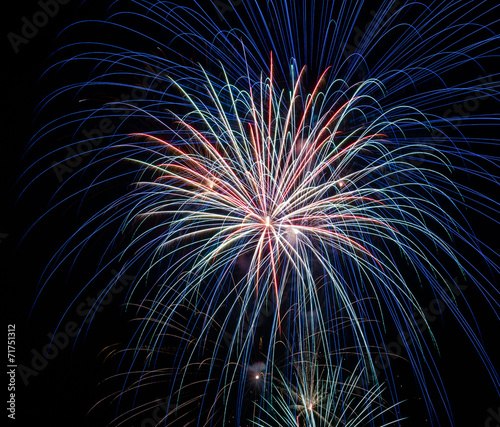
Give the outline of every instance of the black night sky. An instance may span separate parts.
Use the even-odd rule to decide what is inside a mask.
[[[48,422],[50,426],[105,426],[114,418],[114,407],[105,405],[90,409],[114,387],[103,380],[114,373],[114,367],[105,360],[106,348],[128,341],[131,332],[130,319],[121,307],[128,284],[126,277],[117,286],[117,291],[96,315],[88,334],[75,340],[75,330],[84,326],[83,321],[99,290],[99,285],[86,291],[70,306],[79,288],[88,280],[97,266],[99,245],[105,245],[106,234],[99,243],[80,254],[87,262],[77,264],[69,276],[67,268],[57,272],[34,306],[40,277],[50,259],[85,216],[87,208],[74,205],[62,205],[28,231],[33,224],[44,214],[53,194],[61,188],[57,174],[49,171],[35,180],[40,171],[35,166],[26,176],[20,176],[37,159],[47,156],[41,163],[45,167],[51,164],[50,151],[64,143],[65,134],[55,134],[54,139],[45,140],[26,152],[31,138],[49,118],[65,113],[67,106],[58,104],[37,115],[37,105],[62,82],[52,74],[45,78],[40,77],[51,61],[48,55],[65,42],[64,36],[56,37],[67,26],[83,18],[105,17],[105,8],[95,0],[81,6],[79,0],[62,1],[43,25],[34,30],[25,26],[41,8],[39,1],[11,2],[3,12],[4,54],[3,104],[4,134],[1,161],[3,196],[0,224],[1,283],[4,291],[4,334],[9,324],[16,324],[16,363],[28,368],[16,375],[16,421],[9,420],[8,425],[25,426]],[[457,427],[500,427],[500,400],[477,353],[450,313],[445,311],[442,318],[431,323],[442,353],[435,359],[453,409]],[[483,334],[484,343],[496,367],[500,367],[499,322],[478,291],[458,278],[457,284],[462,287]],[[405,362],[396,360],[391,365],[402,379],[402,394],[407,400],[403,412],[411,417],[401,425],[420,427],[427,426],[424,406],[416,398],[415,383]],[[499,227],[468,214],[479,237],[498,251]],[[49,361],[38,357],[55,333],[55,342],[61,346]],[[150,413],[143,423],[137,421],[123,426],[150,426],[155,415]],[[484,191],[498,202],[498,188],[484,187]],[[424,293],[421,300],[430,308],[433,297]],[[499,111],[500,105],[488,101],[483,107]],[[118,264],[109,269],[109,279],[120,268]],[[22,34],[23,27],[26,33],[18,38],[9,38],[8,33]],[[489,72],[496,73],[499,65],[492,62]],[[69,305],[68,313],[56,332],[60,319]],[[499,155],[498,147],[493,147],[490,154]],[[465,312],[467,308],[462,299],[458,304]],[[149,398],[162,398],[159,391]],[[4,376],[5,390],[9,378]],[[449,425],[444,416],[443,426]],[[80,34],[83,41],[88,34]]]

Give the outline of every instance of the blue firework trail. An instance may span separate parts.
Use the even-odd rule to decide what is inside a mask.
[[[238,425],[243,422],[261,426],[391,425],[400,422],[396,379],[391,369],[379,373],[374,361],[390,352],[386,346],[387,329],[403,336],[403,347],[433,424],[439,424],[438,413],[444,408],[448,420],[453,418],[435,358],[437,345],[419,300],[422,291],[434,296],[452,313],[476,349],[498,391],[500,377],[485,350],[472,313],[460,311],[450,284],[457,273],[481,292],[494,317],[498,321],[498,291],[469,255],[474,252],[494,275],[498,273],[497,253],[477,239],[464,211],[482,215],[496,227],[499,203],[466,182],[465,176],[490,188],[497,185],[498,158],[481,153],[499,142],[494,137],[499,115],[486,110],[498,100],[497,74],[488,67],[499,55],[499,39],[492,18],[500,7],[485,1],[419,2],[382,1],[362,33],[358,27],[368,7],[361,2],[263,2],[255,0],[232,2],[222,14],[219,2],[179,6],[171,3],[140,0],[112,4],[106,21],[83,21],[65,30],[70,34],[82,27],[103,32],[111,41],[79,41],[57,50],[53,68],[61,73],[74,68],[91,70],[86,79],[62,87],[41,102],[41,110],[70,95],[77,99],[79,108],[49,123],[33,138],[35,144],[70,128],[75,136],[66,146],[51,152],[34,167],[64,152],[66,160],[47,169],[63,177],[86,149],[86,165],[68,177],[61,189],[71,188],[71,194],[55,204],[53,209],[117,186],[111,202],[105,203],[79,227],[48,265],[44,283],[65,263],[78,263],[81,251],[101,236],[112,236],[104,247],[96,278],[118,259],[126,270],[138,271],[136,281],[125,301],[129,311],[137,313],[136,328],[126,350],[117,352],[124,375],[121,389],[112,397],[119,401],[127,394],[139,396],[148,383],[163,382],[172,409],[163,424]],[[476,113],[454,117],[442,113],[466,102],[479,103],[488,97],[487,105]],[[123,410],[116,423],[128,421],[135,411]],[[102,123],[98,131],[88,131],[94,123]],[[94,304],[99,305],[114,281]],[[437,389],[441,403],[432,398]]]

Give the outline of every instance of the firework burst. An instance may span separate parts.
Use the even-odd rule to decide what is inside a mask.
[[[418,298],[421,287],[433,294],[452,312],[481,357],[496,387],[500,379],[475,329],[457,307],[449,283],[457,271],[481,291],[497,316],[497,292],[460,248],[480,253],[491,270],[498,273],[494,252],[477,240],[460,210],[465,206],[493,217],[498,204],[453,178],[462,172],[496,185],[496,176],[485,172],[497,162],[493,157],[480,158],[473,147],[497,142],[460,133],[453,119],[439,117],[435,111],[469,95],[496,97],[498,84],[479,85],[478,79],[446,85],[442,82],[468,61],[479,63],[483,58],[498,56],[498,37],[480,23],[484,13],[460,20],[458,15],[467,2],[453,10],[441,4],[429,9],[409,1],[382,23],[393,2],[384,2],[353,55],[343,55],[361,4],[344,2],[339,10],[328,2],[302,9],[287,2],[269,3],[266,13],[258,1],[245,1],[235,16],[240,19],[241,31],[225,30],[197,10],[140,0],[133,3],[143,11],[130,15],[175,34],[178,45],[168,45],[138,34],[158,46],[159,55],[99,43],[100,50],[75,56],[70,62],[89,61],[95,65],[90,81],[60,89],[53,98],[75,89],[85,93],[97,86],[113,91],[121,78],[148,78],[149,84],[123,85],[146,95],[137,102],[117,100],[81,113],[70,114],[42,129],[36,140],[44,138],[52,129],[97,119],[125,117],[104,145],[93,150],[91,163],[80,172],[91,181],[71,197],[80,196],[125,179],[134,185],[87,220],[53,259],[53,269],[77,255],[101,230],[112,229],[116,233],[104,250],[100,272],[117,259],[140,273],[125,302],[146,309],[129,344],[138,351],[130,364],[149,377],[167,338],[175,333],[180,341],[168,371],[169,387],[185,389],[189,376],[184,375],[188,366],[208,366],[204,386],[225,402],[221,423],[242,419],[248,382],[253,374],[263,395],[255,425],[271,425],[273,404],[286,413],[287,425],[336,425],[341,421],[353,426],[373,421],[384,412],[369,409],[382,395],[373,360],[385,352],[386,327],[405,337],[403,346],[431,415],[436,411],[429,388],[443,386],[433,357],[435,342],[426,340],[418,319],[426,319]],[[317,362],[306,358],[320,351],[325,378],[309,381]],[[465,119],[467,125],[496,124],[496,115],[479,115]],[[344,377],[340,368],[347,353],[357,374]],[[204,397],[199,405],[212,423],[214,402]],[[204,66],[178,49],[186,41],[195,57],[208,58]],[[397,401],[394,378],[386,371],[389,394]],[[276,369],[278,360],[287,360],[300,371]],[[118,13],[106,25],[126,31]],[[458,43],[451,36],[467,28],[475,28]],[[361,78],[357,77],[363,64],[373,64]],[[151,355],[145,362],[138,356],[143,348]],[[409,10],[418,11],[409,22],[404,19]],[[444,22],[454,22],[447,30],[436,30]],[[380,59],[381,44],[392,38]],[[440,395],[451,419],[446,396]],[[311,36],[296,41],[295,33]],[[236,402],[236,410],[229,409],[227,402]],[[175,23],[164,24],[165,14]]]

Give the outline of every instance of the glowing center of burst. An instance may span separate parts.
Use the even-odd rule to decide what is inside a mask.
[[[271,216],[266,216],[263,220],[264,225],[266,228],[274,227],[274,225],[278,225],[278,229],[282,230],[287,231],[289,236],[297,236],[300,234],[300,230],[289,223],[285,224],[275,224],[275,222],[271,220]]]

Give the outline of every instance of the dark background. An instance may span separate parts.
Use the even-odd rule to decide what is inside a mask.
[[[85,16],[104,16],[104,8],[94,5],[81,8],[78,0],[74,0],[63,6],[28,43],[20,45],[20,51],[16,54],[7,39],[7,32],[20,33],[23,15],[30,19],[40,8],[35,1],[11,2],[9,10],[3,12],[4,52],[3,106],[4,132],[1,166],[3,193],[0,226],[1,275],[6,311],[5,325],[15,323],[17,334],[16,363],[30,366],[35,351],[40,351],[49,341],[48,334],[54,332],[65,309],[76,295],[75,290],[85,283],[94,267],[91,255],[88,264],[78,267],[69,278],[62,272],[55,276],[29,316],[36,298],[40,276],[51,257],[72,231],[78,216],[75,206],[61,208],[39,224],[20,242],[27,230],[45,211],[51,195],[60,187],[55,174],[49,173],[39,179],[20,196],[30,179],[36,177],[36,169],[20,180],[20,175],[39,156],[47,153],[42,146],[24,154],[28,143],[44,120],[35,118],[36,106],[57,82],[39,79],[50,62],[47,57],[59,43],[53,42],[62,29]],[[28,376],[27,386],[18,373],[16,390],[17,408],[17,421],[8,425],[25,425],[49,421],[51,426],[104,426],[113,412],[109,409],[88,410],[106,393],[107,388],[99,383],[112,372],[105,362],[106,347],[127,340],[127,317],[120,309],[121,298],[119,294],[96,318],[86,339],[69,339],[64,348],[36,375]],[[487,426],[490,407],[497,414],[500,401],[479,358],[464,334],[451,319],[450,313],[445,313],[443,322],[437,321],[432,324],[440,344],[441,356],[437,362],[454,411],[457,427]],[[478,292],[469,288],[466,293],[483,332],[486,346],[495,364],[499,367],[498,320],[486,309]],[[413,380],[410,376],[401,383],[407,388],[408,410],[416,418],[404,425],[426,426],[422,408],[413,399]],[[497,248],[498,229],[480,222],[476,231],[488,243]],[[83,317],[71,307],[59,330],[70,322],[82,327]],[[78,304],[96,296],[96,287],[79,297]],[[52,113],[64,112],[65,106],[52,106]],[[498,201],[496,189],[486,189]],[[500,425],[500,421],[491,423],[488,427]],[[136,422],[129,425],[142,425]]]

